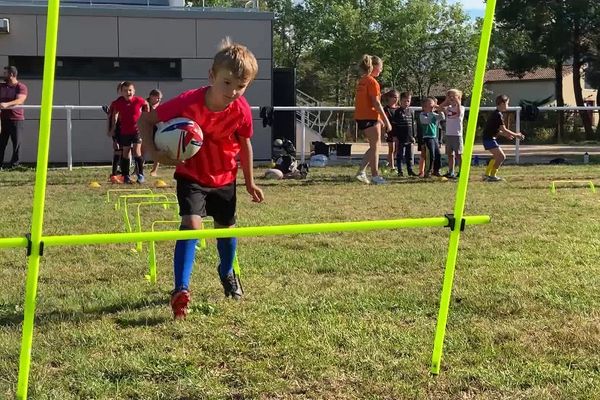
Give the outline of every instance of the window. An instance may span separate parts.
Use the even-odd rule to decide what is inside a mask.
[[[152,80],[181,80],[181,59],[157,59],[123,58],[79,57],[57,57],[56,70],[56,79],[117,80],[133,80],[137,81]],[[30,56],[11,56],[8,63],[17,67],[20,78],[31,79],[41,79],[43,75],[43,67],[44,57]]]

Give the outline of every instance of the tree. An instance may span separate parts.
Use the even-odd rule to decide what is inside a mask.
[[[599,8],[597,0],[541,0],[534,2],[526,0],[506,0],[499,3],[497,15],[499,35],[504,38],[513,36],[523,41],[524,46],[510,47],[505,48],[503,53],[507,68],[517,75],[537,68],[550,66],[554,67],[556,77],[555,88],[557,106],[565,106],[562,92],[563,66],[568,60],[573,62],[573,82],[577,106],[584,106],[581,87],[581,72],[592,42],[591,37],[597,31]],[[581,113],[587,136],[592,134],[591,120],[587,113]],[[564,118],[560,112],[557,140],[561,140],[563,130]]]
[[[382,21],[382,30],[385,34],[385,40],[387,44],[388,74],[383,73],[393,87],[397,87],[401,85],[421,97],[430,95],[433,87],[458,87],[470,89],[471,85],[478,43],[474,26],[460,5],[448,5],[443,1],[414,0],[403,4],[398,8],[388,10]]]

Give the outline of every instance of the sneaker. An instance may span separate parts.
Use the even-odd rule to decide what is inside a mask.
[[[443,176],[449,179],[456,179],[456,175],[452,172],[448,172]]]
[[[436,171],[434,172],[430,175],[437,177],[442,177],[442,175],[438,172],[440,171]]]
[[[243,293],[243,289],[240,281],[235,272],[230,272],[225,278],[221,278],[221,282],[223,287],[225,296],[230,297],[234,300],[241,300]]]
[[[408,170],[408,176],[414,177],[415,176],[419,176],[412,170]]]
[[[482,174],[482,181],[488,181],[489,177],[489,176],[484,174],[483,176]]]
[[[496,182],[503,181],[503,178],[496,176],[488,176],[487,179],[488,182]]]
[[[133,183],[130,176],[128,175],[124,176],[123,177],[123,182],[126,184],[131,184]]]
[[[137,174],[137,183],[140,184],[144,183],[145,182],[145,178],[143,174]]]
[[[366,184],[369,184],[370,182],[367,176],[366,177],[366,173],[360,173],[356,175],[356,178],[357,180]]]
[[[376,185],[383,184],[387,183],[383,177],[379,175],[375,176],[374,175],[371,179],[371,182]]]
[[[403,177],[404,175],[403,171],[402,170],[398,170],[397,176],[398,175],[399,177]]]
[[[120,175],[111,175],[110,178],[109,177],[111,183],[116,184],[123,184],[124,182],[123,177]]]
[[[174,319],[178,320],[185,319],[189,312],[188,305],[190,301],[190,295],[189,291],[184,289],[184,290],[175,291],[175,289],[171,294],[171,298],[170,302],[174,317]]]

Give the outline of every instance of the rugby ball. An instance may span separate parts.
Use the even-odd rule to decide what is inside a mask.
[[[179,161],[183,161],[192,158],[200,149],[203,142],[203,132],[196,122],[187,118],[180,117],[172,119],[168,121],[157,125],[157,130],[154,136],[155,146],[160,150],[167,152],[171,159]]]
[[[283,173],[282,171],[278,169],[273,168],[271,169],[267,169],[265,172],[264,178],[267,179],[273,179],[275,180],[282,179],[284,174]]]

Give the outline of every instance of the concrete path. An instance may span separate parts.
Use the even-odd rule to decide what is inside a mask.
[[[574,146],[564,145],[528,145],[522,144],[520,147],[520,163],[548,163],[551,159],[564,158],[570,162],[578,163],[583,162],[583,156],[586,151],[591,156],[600,156],[600,145],[592,145],[586,146],[578,145]],[[341,160],[352,160],[360,158],[368,148],[368,143],[352,143],[351,152],[353,157],[337,157]],[[514,163],[515,148],[514,144],[501,144],[502,148],[508,157],[507,162]],[[489,152],[486,151],[481,144],[476,144],[474,148],[474,155],[485,158],[489,157]],[[387,144],[384,143],[379,150],[380,158],[385,159],[388,151]],[[445,151],[442,145],[441,151],[444,156]],[[416,151],[416,146],[412,148]]]

